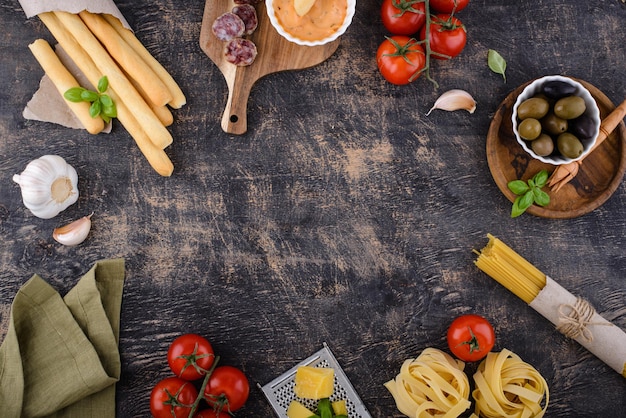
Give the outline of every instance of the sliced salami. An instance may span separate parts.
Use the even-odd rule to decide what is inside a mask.
[[[249,35],[253,33],[256,29],[258,25],[258,20],[257,13],[255,7],[250,4],[241,4],[233,7],[232,12],[241,18],[244,23],[245,27],[244,35]]]
[[[224,49],[224,53],[227,61],[238,66],[247,66],[253,63],[257,55],[257,49],[255,44],[251,40],[240,38],[234,38],[227,43]]]
[[[241,37],[245,32],[245,24],[239,16],[231,12],[227,12],[218,17],[213,23],[212,30],[215,36],[222,41],[229,41],[235,38]]]

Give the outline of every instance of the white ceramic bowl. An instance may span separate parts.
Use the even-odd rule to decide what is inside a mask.
[[[522,146],[522,148],[534,158],[548,164],[557,165],[565,164],[582,159],[590,152],[598,137],[601,120],[599,109],[595,100],[587,89],[580,83],[568,77],[553,75],[536,79],[527,86],[523,90],[516,100],[512,112],[512,120],[513,130],[518,143]],[[583,153],[578,157],[574,159],[563,156],[557,153],[547,156],[540,156],[534,153],[530,147],[530,141],[526,141],[519,136],[518,127],[519,121],[517,117],[517,110],[520,104],[526,100],[542,92],[543,85],[547,82],[556,80],[562,81],[574,86],[576,90],[574,95],[582,97],[585,102],[586,108],[584,115],[591,118],[593,122],[593,133],[592,137],[585,139],[581,139],[583,146]]]
[[[273,0],[265,0],[266,7],[269,18],[272,25],[282,37],[290,41],[299,45],[312,46],[324,45],[335,40],[345,32],[351,23],[355,12],[356,4],[356,0],[347,0],[347,10],[345,18],[341,26],[331,35],[325,38],[316,40],[308,40],[300,39],[294,35],[288,32],[282,27],[275,14],[273,4]]]

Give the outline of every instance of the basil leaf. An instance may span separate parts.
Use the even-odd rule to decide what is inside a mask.
[[[525,210],[526,209],[532,205],[534,201],[534,194],[532,190],[528,190],[521,198],[519,204],[518,204],[520,208]]]
[[[526,209],[527,208],[521,209],[519,205],[520,200],[521,202],[522,196],[518,196],[515,200],[512,206],[511,213],[511,218],[514,218],[520,216]]]
[[[101,112],[101,103],[98,99],[91,104],[89,111],[90,116],[93,118],[97,117]]]
[[[81,97],[83,101],[92,102],[96,101],[100,98],[99,97],[98,93],[88,90],[83,90],[81,94]]]
[[[108,88],[108,84],[109,84],[107,75],[100,78],[100,79],[97,86],[98,90],[100,93],[104,93]]]
[[[105,115],[110,118],[114,118],[117,117],[116,107],[114,106],[108,107],[110,106],[106,106],[103,104],[101,113]]]
[[[521,195],[525,193],[529,190],[529,187],[526,182],[525,182],[521,180],[512,180],[514,181],[510,181],[507,185],[510,190],[517,195]]]
[[[100,100],[104,108],[105,107],[111,107],[113,106],[113,102],[111,98],[106,94],[101,94],[100,96]]]
[[[506,78],[505,73],[507,64],[505,59],[495,50],[489,49],[488,54],[488,65],[490,69],[494,72],[503,76],[504,82],[506,82]]]
[[[549,195],[538,188],[534,188],[533,190],[534,202],[538,205],[543,207],[544,206],[548,205],[550,202],[550,197]]]
[[[540,188],[544,187],[546,185],[548,178],[548,174],[547,170],[542,170],[536,174],[533,178],[536,186]]]
[[[64,98],[71,102],[76,102],[74,103],[82,102],[83,100],[81,96],[83,91],[85,91],[85,89],[81,87],[74,87],[69,89],[63,94]]]

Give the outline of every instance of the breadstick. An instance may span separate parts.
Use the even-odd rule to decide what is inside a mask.
[[[169,126],[173,123],[174,119],[172,113],[167,105],[159,106],[153,105],[155,104],[148,103],[151,108],[157,117],[161,122],[165,126]],[[128,77],[130,81],[137,90],[142,97],[146,98],[146,93],[138,83],[132,78]]]
[[[86,26],[79,16],[71,13],[55,11],[53,13],[61,23],[63,28],[76,40],[80,40],[81,44],[102,75],[106,75],[109,80],[109,87],[117,92],[118,102],[123,99],[128,110],[133,112],[134,116],[157,147],[164,148],[172,143],[172,136],[156,116],[152,110],[126,77],[104,48]]]
[[[156,106],[164,106],[173,98],[168,89],[158,76],[102,16],[85,11],[83,11],[78,14],[89,29],[104,46],[110,55],[132,80],[133,78],[146,94],[145,98],[152,104]]]
[[[29,47],[34,56],[61,95],[71,88],[78,87],[79,83],[69,71],[64,66],[47,41],[40,39],[36,39]],[[87,102],[81,102],[77,103],[65,100],[68,106],[89,133],[96,134],[102,131],[105,125],[103,119],[99,116],[95,117],[91,117],[89,110],[91,105]]]
[[[186,97],[176,82],[171,75],[152,55],[136,37],[134,33],[123,26],[119,19],[111,15],[105,14],[103,16],[120,35],[126,41],[129,46],[134,49],[162,80],[171,92],[173,98],[168,104],[173,108],[178,109],[186,104]]]
[[[110,87],[107,92],[116,104],[117,110],[117,118],[129,133],[150,164],[161,176],[170,176],[173,170],[172,165],[164,151],[160,148],[154,145],[143,129],[130,111],[119,98],[118,92]],[[72,36],[64,29],[60,22],[52,12],[40,13],[39,17],[59,43],[68,55],[92,84],[96,85],[101,77],[101,73],[89,56]]]

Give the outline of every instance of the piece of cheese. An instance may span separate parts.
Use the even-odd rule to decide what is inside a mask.
[[[332,407],[332,408],[335,415],[348,415],[347,407],[346,405],[346,401],[344,400],[339,400],[331,403]]]
[[[308,366],[301,366],[296,370],[294,392],[296,396],[305,399],[320,399],[329,397],[333,394],[334,388],[334,370],[331,368],[316,367]]]
[[[314,413],[307,408],[301,403],[293,399],[289,405],[287,411],[287,418],[309,418],[315,415]]]

